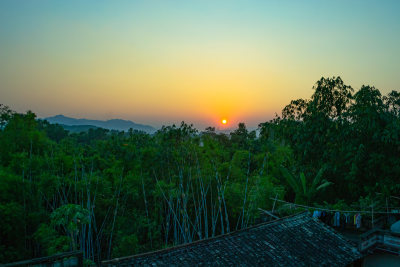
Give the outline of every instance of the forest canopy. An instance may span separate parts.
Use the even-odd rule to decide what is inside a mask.
[[[389,196],[396,195],[400,188],[400,92],[393,91],[384,96],[376,87],[364,85],[356,91],[339,77],[319,79],[313,87],[314,92],[310,98],[293,100],[274,119],[260,124],[257,131],[249,131],[243,122],[229,134],[219,133],[212,126],[201,132],[188,124],[165,126],[152,135],[137,131],[119,132],[98,128],[79,133],[69,133],[62,126],[38,119],[33,112],[17,113],[4,105],[0,105],[0,237],[0,263],[54,254],[60,252],[81,249],[87,261],[92,262],[149,251],[211,237],[247,227],[260,221],[259,208],[271,211],[274,198],[302,204],[338,207],[385,202]]]

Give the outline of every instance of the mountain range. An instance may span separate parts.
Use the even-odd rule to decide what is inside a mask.
[[[143,131],[148,133],[152,133],[156,131],[156,129],[148,125],[138,124],[134,122],[127,120],[118,119],[114,119],[103,121],[103,120],[79,119],[73,118],[62,115],[56,115],[56,116],[44,118],[46,120],[51,123],[56,123],[65,126],[86,126],[85,129],[91,126],[103,128],[111,130],[127,131],[131,128],[135,130]],[[71,127],[63,127],[67,129]]]

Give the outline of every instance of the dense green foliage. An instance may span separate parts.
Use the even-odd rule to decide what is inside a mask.
[[[260,216],[258,208],[271,209],[273,205],[272,196],[303,204],[340,205],[360,204],[384,200],[386,196],[395,195],[399,191],[400,173],[400,94],[394,91],[384,97],[375,87],[363,86],[356,93],[339,78],[323,78],[315,84],[315,91],[310,100],[295,100],[283,109],[282,116],[259,125],[259,135],[254,131],[248,131],[242,122],[230,135],[218,133],[211,126],[201,133],[188,124],[164,127],[152,135],[137,131],[113,132],[99,128],[80,133],[70,133],[59,126],[35,118],[35,113],[17,114],[1,104],[0,113],[0,263],[46,255],[77,249],[83,250],[86,258],[93,261],[143,252],[214,236],[246,227],[256,222]]]

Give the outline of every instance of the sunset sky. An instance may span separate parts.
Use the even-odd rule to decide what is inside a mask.
[[[158,127],[182,121],[193,123],[200,129],[210,125],[221,127],[221,118],[227,118],[229,128],[241,121],[252,127],[271,118],[293,99],[311,97],[313,84],[322,76],[341,76],[345,82],[357,89],[363,84],[374,85],[384,93],[400,89],[400,1],[232,1],[167,1],[38,1],[0,0],[0,102],[19,112],[30,110],[43,117],[61,114],[78,118],[102,119],[121,118]]]

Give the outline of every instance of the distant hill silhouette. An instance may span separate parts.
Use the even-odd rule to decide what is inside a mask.
[[[78,119],[73,118],[62,115],[56,115],[56,116],[44,118],[46,120],[51,123],[55,123],[63,125],[68,131],[69,126],[85,126],[84,128],[88,129],[91,126],[103,128],[111,130],[127,131],[131,128],[134,130],[138,130],[143,131],[148,133],[152,133],[157,130],[151,126],[147,125],[138,124],[128,120],[117,119],[113,119],[105,121],[100,120]],[[82,128],[78,127],[76,128]]]

